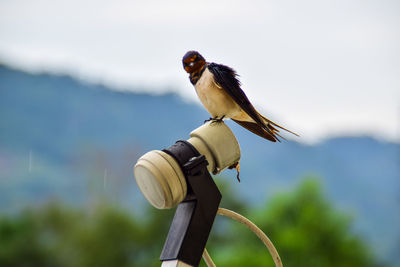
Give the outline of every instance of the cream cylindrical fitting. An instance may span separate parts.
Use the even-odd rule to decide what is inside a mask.
[[[209,164],[207,167],[209,172],[215,174],[219,173],[228,167],[239,161],[240,157],[240,147],[234,135],[228,126],[224,123],[207,123],[191,132],[190,134],[191,138],[187,141],[190,143],[199,151],[199,153],[205,156]]]
[[[185,198],[187,191],[187,186],[185,177],[179,165],[173,157],[162,151],[158,150],[153,150],[140,157],[134,168],[134,175],[137,183],[142,193],[155,208],[162,209],[172,208],[178,204]],[[238,162],[240,158],[240,147],[235,137],[229,128],[223,123],[207,123],[191,132],[189,141],[200,153],[205,156],[209,164],[207,167],[209,172],[218,173],[230,166]]]

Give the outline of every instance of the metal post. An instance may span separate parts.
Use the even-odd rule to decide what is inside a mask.
[[[178,205],[177,209],[170,228],[160,259],[168,264],[163,266],[198,266],[216,215],[220,201],[222,196],[207,169],[208,164],[205,156],[200,154],[191,144],[186,141],[179,141],[169,148],[162,151],[174,157],[181,166],[184,171],[188,186],[188,194],[184,201]],[[173,263],[177,260],[175,265],[168,265]],[[181,265],[184,263],[189,265]]]

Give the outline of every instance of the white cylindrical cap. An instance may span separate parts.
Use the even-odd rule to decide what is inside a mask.
[[[143,194],[153,206],[159,209],[166,209],[174,207],[178,204],[185,198],[187,191],[187,186],[184,174],[176,161],[169,155],[164,152],[158,150],[154,150],[147,153],[140,158],[134,168],[134,175],[137,183],[140,189]]]
[[[142,193],[155,208],[162,209],[172,208],[178,204],[185,198],[187,191],[187,186],[185,177],[179,165],[174,158],[164,152],[157,150],[153,150],[140,157],[134,168],[134,175],[137,183]],[[191,132],[189,141],[200,153],[205,156],[209,164],[207,167],[209,172],[216,174],[238,162],[240,158],[240,147],[232,131],[223,123],[207,123]]]

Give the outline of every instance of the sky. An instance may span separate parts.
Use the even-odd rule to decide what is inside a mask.
[[[232,67],[239,73],[243,90],[261,113],[300,134],[302,142],[313,143],[328,137],[343,135],[371,135],[384,140],[400,142],[400,0],[354,0],[322,1],[318,0],[256,1],[198,1],[176,0],[167,1],[89,0],[0,0],[0,62],[29,71],[45,71],[69,74],[82,79],[106,84],[121,90],[139,90],[157,94],[169,91],[178,92],[187,101],[200,104],[180,60],[187,50],[197,50],[210,62],[222,63]]]

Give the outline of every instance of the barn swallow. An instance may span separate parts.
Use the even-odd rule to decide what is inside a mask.
[[[261,137],[273,142],[280,141],[279,128],[298,136],[297,134],[273,122],[259,113],[251,103],[241,88],[236,71],[229,67],[221,64],[211,63],[207,62],[201,54],[196,51],[188,51],[184,56],[182,60],[184,69],[189,75],[190,82],[194,85],[197,94],[200,100],[206,109],[211,115],[210,120],[217,122],[229,118],[248,130]]]

